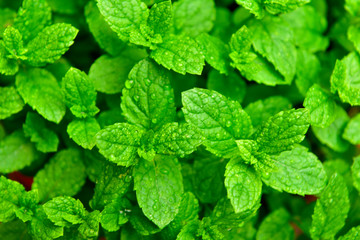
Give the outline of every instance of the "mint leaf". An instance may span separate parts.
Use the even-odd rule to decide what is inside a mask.
[[[86,211],[81,202],[73,198],[64,196],[65,197],[58,197],[54,198],[43,205],[43,209],[49,219],[57,226],[65,227],[66,226],[71,226],[71,224],[77,224],[82,223],[84,216],[85,218]]]
[[[237,150],[235,140],[237,139],[248,138],[252,132],[252,127],[250,118],[242,108],[239,103],[228,99],[224,96],[214,91],[203,89],[195,88],[182,93],[183,109],[186,121],[191,125],[197,128],[199,131],[206,139],[204,144],[210,152],[223,157],[231,157]]]
[[[360,173],[359,175],[360,169],[360,157],[355,157],[353,163],[351,167],[351,170],[353,182],[353,186],[360,192]]]
[[[143,160],[136,165],[134,171],[134,187],[139,205],[146,216],[160,228],[163,228],[173,220],[178,212],[182,194],[183,192],[182,177],[179,164],[176,158],[157,155],[152,162]]]
[[[305,134],[309,128],[308,117],[308,112],[304,109],[290,109],[292,110],[283,111],[278,113],[270,118],[265,122],[262,125],[255,134],[255,138],[259,145],[259,151],[269,154],[276,154],[286,150],[290,150],[294,145],[294,144],[299,143],[305,138]]]
[[[0,173],[10,173],[14,171],[23,169],[25,167],[30,165],[37,157],[36,151],[34,145],[27,139],[25,137],[22,131],[18,130],[7,136],[2,140],[0,142]]]
[[[16,16],[16,12],[11,9],[7,8],[3,8],[1,9],[0,10],[0,37],[3,37],[3,33],[6,28],[6,26],[13,25],[14,20]]]
[[[216,15],[215,9],[215,5],[213,0],[181,0],[174,3],[174,24],[176,32],[188,35],[194,37],[202,33],[207,33],[212,29],[213,25]]]
[[[230,71],[228,76],[221,74],[217,71],[215,70],[211,70],[208,76],[207,87],[207,88],[211,90],[214,90],[231,99],[239,101],[241,103],[246,93],[246,84],[244,80],[239,75],[232,71]],[[234,88],[229,88],[230,84]]]
[[[239,213],[250,209],[254,207],[258,203],[261,193],[262,188],[262,184],[261,180],[259,176],[256,172],[253,167],[245,164],[238,158],[234,158],[228,163],[226,167],[225,178],[225,185],[227,189],[228,198],[229,198],[235,210],[235,213]]]
[[[1,175],[0,180],[0,221],[3,222],[8,222],[14,219],[15,219],[15,212],[20,206],[20,200],[21,196],[25,193],[25,190],[23,186],[19,183],[8,179]]]
[[[119,167],[114,164],[110,164],[104,165],[96,182],[93,199],[90,201],[90,205],[93,209],[102,210],[106,205],[111,203],[115,199],[121,199],[129,189],[130,185],[132,182],[131,170],[127,168],[123,167]]]
[[[163,125],[174,121],[175,115],[174,94],[170,84],[170,77],[169,72],[159,66],[152,61],[147,59],[144,59],[134,66],[129,75],[129,80],[125,84],[123,91],[121,106],[124,115],[129,122],[143,127],[147,129],[152,129],[157,130]]]
[[[181,230],[176,239],[179,240],[194,240],[201,239],[197,237],[201,225],[200,224],[202,223],[198,220],[194,220],[185,225]]]
[[[96,60],[91,66],[89,73],[89,78],[94,82],[94,86],[97,91],[105,93],[110,94],[120,93],[125,86],[125,82],[127,78],[130,71],[137,61],[138,59],[125,58],[124,56],[112,57],[107,55],[103,55]]]
[[[66,149],[59,152],[46,164],[44,168],[37,172],[34,178],[34,182],[32,188],[37,189],[39,193],[39,197],[40,201],[44,201],[55,197],[64,195],[67,196],[73,196],[78,193],[81,189],[85,182],[86,175],[84,166],[81,158],[81,154],[78,150],[74,149]]]
[[[360,226],[355,227],[351,228],[351,230],[350,230],[344,235],[338,238],[338,240],[350,240],[358,238],[360,235]]]
[[[24,103],[14,87],[0,87],[0,119],[5,119],[16,113],[20,112],[23,108],[24,107]]]
[[[175,239],[176,237],[180,232],[182,228],[194,221],[198,219],[199,205],[198,201],[194,195],[191,192],[187,192],[183,194],[180,205],[178,214],[176,215],[174,219],[161,233],[164,239]]]
[[[11,240],[20,240],[18,239],[25,240],[30,240],[32,239],[28,232],[28,228],[26,224],[20,220],[17,220],[9,222],[5,223],[2,223],[0,226],[0,238]]]
[[[296,45],[310,52],[315,52],[325,50],[329,46],[329,41],[323,34],[327,28],[327,22],[326,18],[312,6],[307,5],[302,7],[301,7],[292,12],[282,15],[282,17],[293,29],[297,34],[294,35]]]
[[[290,224],[289,225],[290,215],[285,209],[281,208],[269,214],[262,222],[257,233],[256,238],[258,240],[263,240],[277,238],[286,240],[290,240],[294,239],[294,231]]]
[[[120,40],[117,35],[110,27],[101,14],[95,2],[90,0],[85,7],[85,13],[86,21],[89,27],[89,29],[99,46],[103,49],[108,53],[114,56],[119,55],[125,46],[125,43]]]
[[[127,199],[123,198],[124,199],[114,199],[111,203],[107,205],[101,213],[101,217],[100,222],[101,222],[101,226],[108,231],[112,232],[117,231],[119,230],[121,226],[127,222],[129,218],[129,214],[131,213],[131,205],[129,201]]]
[[[0,40],[0,74],[9,75],[15,75],[19,70],[19,66],[18,62],[14,59],[9,59],[8,56],[8,52],[5,47],[4,44],[3,40]]]
[[[263,4],[261,0],[236,0],[236,2],[240,5],[241,5],[246,9],[250,11],[252,13],[258,18],[262,18],[264,15]]]
[[[31,141],[32,142],[36,144],[36,149],[40,151],[45,153],[48,152],[53,152],[57,151],[58,146],[59,142],[59,139],[55,132],[46,128],[45,122],[43,118],[42,118],[38,115],[36,113],[28,112],[26,118],[25,122],[23,125],[24,132],[26,136],[30,137]]]
[[[310,2],[310,0],[264,0],[264,2],[263,3],[266,9],[269,13],[274,14],[285,13],[293,10],[305,4]]]
[[[22,36],[18,30],[10,26],[6,28],[3,34],[3,43],[8,52],[11,54],[11,58],[18,59],[24,59],[23,55],[28,51],[24,48],[22,37]]]
[[[354,16],[359,16],[360,12],[359,13],[360,3],[356,0],[345,0],[345,9]]]
[[[117,163],[115,164],[125,166],[127,167],[135,164],[137,156],[137,150],[140,146],[140,140],[145,131],[142,128],[132,125],[125,123],[117,123],[107,127],[96,134],[96,145],[99,149],[99,152],[112,162]]]
[[[333,239],[336,233],[344,226],[346,218],[350,208],[349,197],[347,187],[343,179],[339,174],[335,173],[331,177],[327,186],[321,194],[319,199],[317,200],[312,218],[313,220],[311,225],[310,232],[312,239]]]
[[[354,72],[360,69],[360,57],[356,52],[352,52],[345,57],[341,60],[336,60],[336,64],[331,77],[331,90],[333,93],[338,92],[341,100],[352,105],[360,105],[359,97],[360,93],[360,89],[357,85],[359,78]]]
[[[87,213],[82,224],[78,227],[79,232],[84,239],[91,238],[98,236],[99,229],[100,213],[99,211],[92,211],[94,212]]]
[[[29,64],[36,67],[44,66],[48,63],[53,63],[61,57],[69,48],[73,43],[78,31],[77,29],[68,24],[62,23],[58,23],[53,25],[52,25],[45,28],[33,39],[27,44],[28,51],[26,54]]]
[[[36,210],[36,212],[30,223],[29,230],[33,238],[34,239],[38,240],[45,239],[54,239],[59,237],[63,235],[63,227],[55,226],[47,217],[44,211],[42,206],[39,206]]]
[[[148,24],[150,28],[154,31],[154,34],[158,34],[164,37],[167,32],[173,27],[173,10],[171,1],[167,0],[168,1],[164,1],[157,3],[155,3],[151,8],[149,15]]]
[[[158,232],[162,230],[159,228],[151,221],[144,215],[140,208],[134,208],[132,211],[131,217],[130,218],[130,222],[132,226],[136,231],[137,235],[136,233],[134,236],[137,240],[140,236],[143,237],[147,237],[146,236],[158,233]]]
[[[306,195],[304,194],[311,195],[320,193],[325,188],[327,179],[326,173],[321,163],[318,159],[317,156],[310,152],[304,147],[297,147],[291,150],[283,152],[278,156],[274,157],[274,161],[276,170],[270,172],[265,176],[263,176],[263,180],[266,184],[279,191],[285,191],[293,194]]]
[[[75,68],[70,68],[64,77],[62,82],[65,98],[66,105],[70,108],[71,112],[77,117],[81,118],[92,117],[98,113],[99,109],[95,106],[96,96],[97,95],[93,83],[85,73]]]
[[[294,41],[294,32],[287,23],[283,20],[279,18],[271,17],[267,17],[261,21],[254,21],[249,30],[252,31],[254,36],[252,41],[254,49],[267,59],[271,63],[273,64],[276,70],[280,72],[283,77],[284,75],[285,83],[289,84],[292,80],[295,75],[296,69],[296,49],[293,43]]]
[[[335,119],[335,114],[336,104],[331,94],[326,91],[316,84],[314,84],[308,91],[305,98],[304,103],[304,107],[309,110],[310,118],[310,122],[313,126],[325,128],[330,126],[330,125]]]
[[[203,137],[191,126],[187,124],[170,123],[163,126],[159,131],[155,132],[154,137],[152,141],[152,145],[154,146],[157,153],[162,154],[174,155],[182,157],[195,151],[198,146],[202,143]]]
[[[100,126],[96,120],[95,118],[87,118],[83,119],[77,119],[70,122],[67,128],[67,132],[68,132],[70,138],[72,139],[79,145],[86,149],[90,149],[91,150],[95,145],[96,135],[100,130]]]
[[[342,135],[344,130],[346,126],[349,121],[349,118],[347,114],[341,107],[337,106],[336,105],[334,116],[335,114],[335,119],[332,124],[328,127],[327,128],[323,128],[313,127],[312,129],[315,135],[319,140],[322,143],[326,145],[332,149],[338,152],[344,152],[348,149],[349,145],[349,143],[342,138]]]
[[[157,45],[157,48],[152,51],[150,55],[156,62],[160,64],[166,68],[174,71],[183,75],[187,73],[201,75],[203,68],[204,64],[204,56],[201,48],[198,44],[194,39],[187,36],[169,34],[167,37],[163,39],[163,43]]]
[[[140,26],[146,24],[149,15],[149,11],[145,3],[139,0],[98,0],[98,6],[101,13],[110,26],[113,31],[117,33],[119,38],[123,41],[128,41],[131,35],[135,33],[141,34]]]
[[[59,123],[65,114],[65,107],[64,98],[61,90],[59,86],[57,81],[53,75],[45,69],[34,68],[26,71],[23,71],[16,75],[16,87],[19,93],[24,100],[24,102],[28,104],[47,120],[57,123]]]
[[[14,27],[19,30],[19,31],[23,37],[25,43],[29,42],[29,41],[37,36],[41,32],[44,27],[50,23],[51,17],[51,10],[48,5],[46,0],[23,0],[22,6],[19,10],[17,15],[14,21]]]
[[[273,96],[262,100],[258,100],[247,105],[244,110],[245,110],[250,117],[254,128],[258,128],[260,126],[271,117],[276,114],[282,111],[291,110],[292,106],[291,102],[286,98],[281,96]]]
[[[356,116],[351,119],[350,120],[347,124],[342,136],[343,136],[343,138],[347,140],[353,144],[360,144],[360,139],[358,134],[358,129],[360,129],[360,114],[357,114]]]
[[[223,74],[228,74],[229,62],[229,50],[227,45],[219,39],[208,34],[202,33],[204,34],[199,35],[196,39],[199,44],[203,49],[204,54],[206,62],[207,62],[214,68]]]
[[[347,36],[349,40],[349,41],[353,43],[355,48],[358,53],[360,52],[360,41],[358,40],[360,35],[360,29],[358,25],[350,25],[347,31]]]

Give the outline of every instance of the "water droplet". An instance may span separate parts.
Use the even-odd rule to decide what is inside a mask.
[[[160,170],[160,172],[164,174],[168,174],[170,172],[168,170],[163,168],[163,169]]]
[[[152,123],[155,124],[157,123],[157,119],[153,118],[155,119],[152,119]]]
[[[145,79],[145,84],[146,86],[150,86],[151,84],[151,83],[150,79]]]
[[[150,98],[153,100],[157,99],[156,98],[156,94],[154,93],[150,95]]]
[[[220,133],[217,133],[216,136],[217,139],[220,139],[221,135]]]
[[[132,80],[128,80],[125,82],[125,86],[127,89],[131,89],[134,85],[134,81]]]
[[[153,206],[153,210],[157,210],[157,205],[155,203]]]
[[[140,98],[137,94],[135,97],[134,95],[134,99],[137,103],[138,102]]]
[[[230,123],[232,122],[228,120],[226,123],[226,127],[230,127],[232,123]]]

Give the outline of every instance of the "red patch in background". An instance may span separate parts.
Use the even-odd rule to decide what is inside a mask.
[[[16,181],[20,183],[24,186],[27,191],[31,190],[32,185],[33,181],[33,177],[27,176],[21,173],[21,172],[16,171],[7,175],[9,179]]]

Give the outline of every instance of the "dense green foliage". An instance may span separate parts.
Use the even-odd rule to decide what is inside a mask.
[[[0,0],[0,239],[13,240],[47,239],[72,240],[91,239],[122,240],[198,240],[294,240],[356,240],[360,238],[360,114],[360,0],[10,0]]]

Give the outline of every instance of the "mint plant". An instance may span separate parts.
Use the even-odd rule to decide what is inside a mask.
[[[355,0],[334,1],[329,0],[89,0],[0,0],[0,239],[103,239],[225,240],[230,239],[257,240],[280,239],[347,240],[359,238],[360,169],[359,144],[360,122],[358,72],[360,68],[360,4]]]

